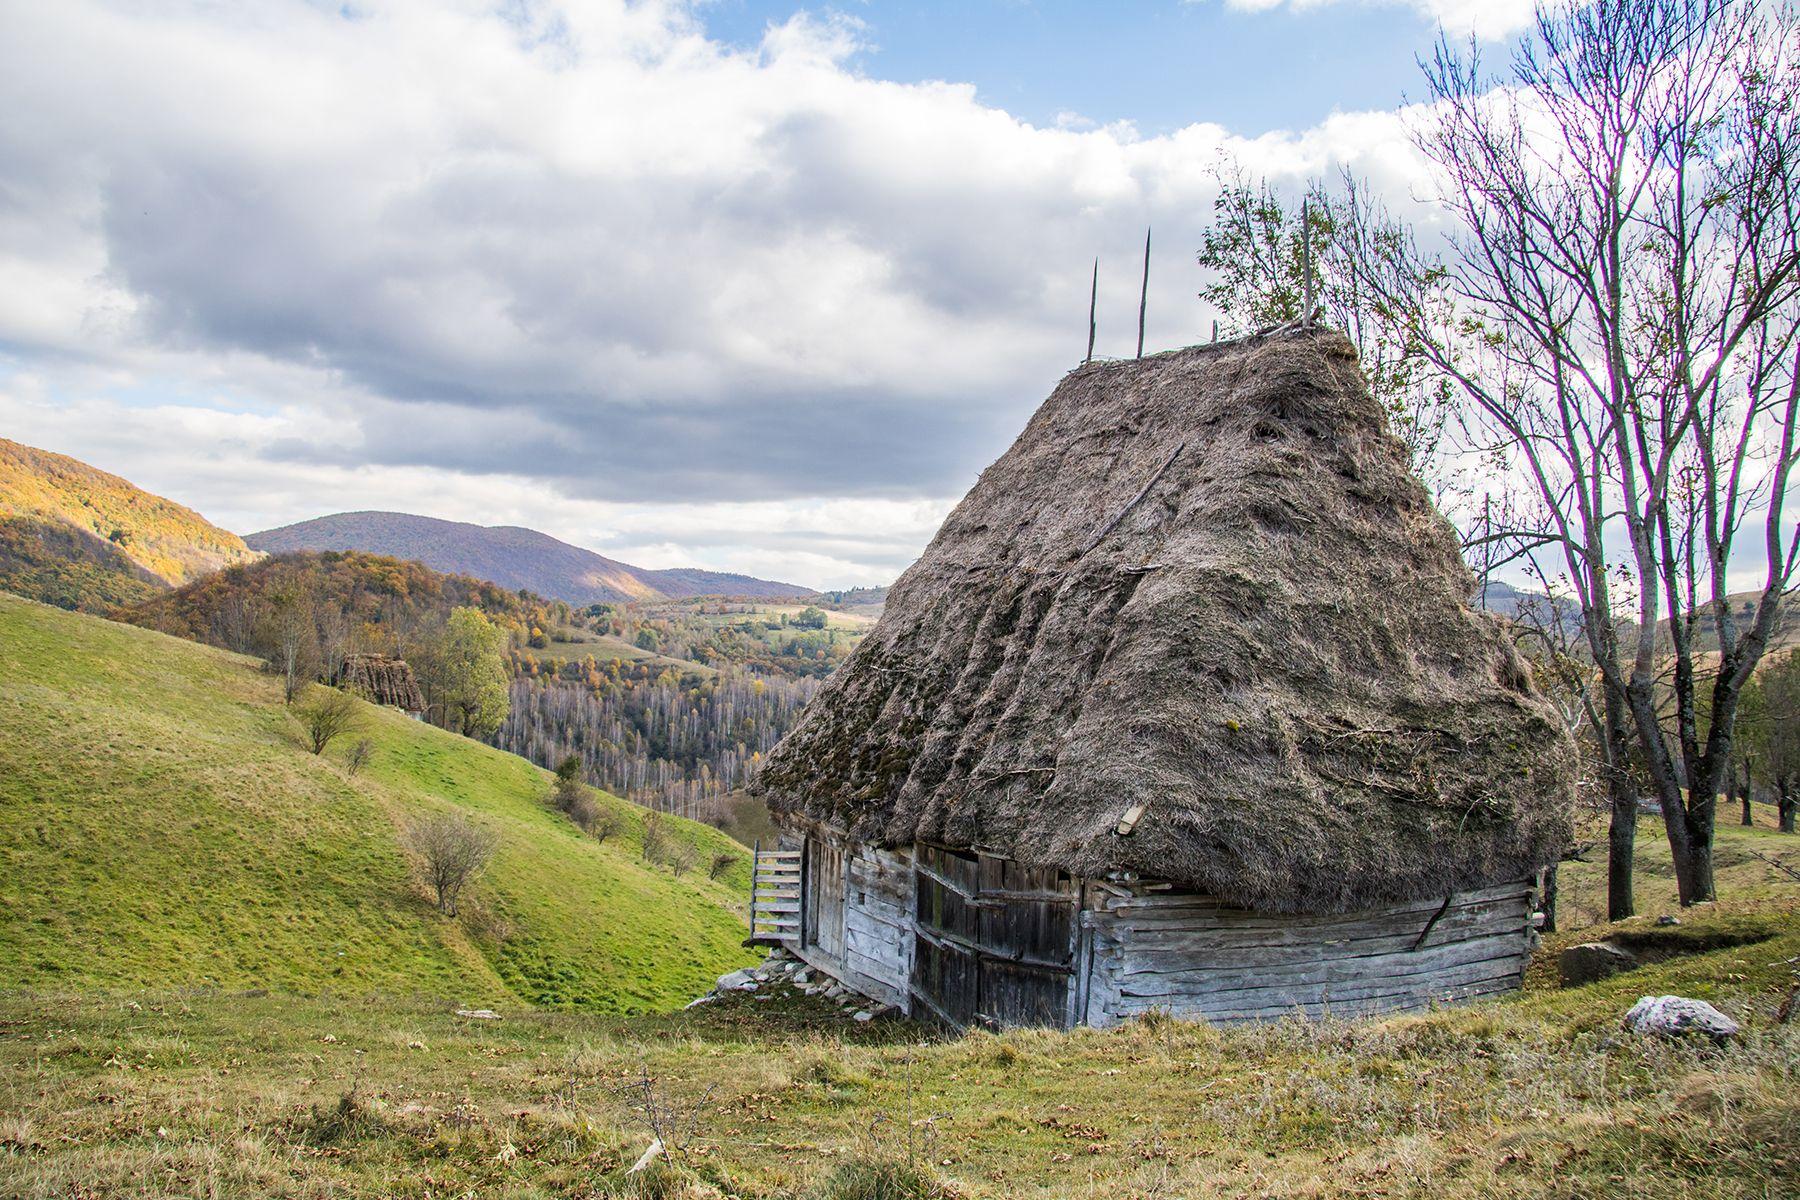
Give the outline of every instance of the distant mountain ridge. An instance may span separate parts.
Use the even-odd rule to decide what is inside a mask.
[[[758,597],[806,597],[814,592],[802,586],[737,574],[682,568],[653,571],[614,560],[531,529],[509,526],[486,526],[394,512],[364,511],[334,514],[249,535],[245,540],[252,548],[273,554],[295,551],[355,550],[421,562],[437,571],[462,574],[580,605],[685,598],[707,595]]]
[[[0,588],[66,608],[105,612],[234,565],[253,561],[260,556],[235,535],[210,523],[194,511],[73,458],[0,438]]]

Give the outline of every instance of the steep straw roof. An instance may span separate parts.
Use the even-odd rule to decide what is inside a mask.
[[[1472,582],[1451,527],[1433,507],[1363,381],[1352,346],[1340,333],[1312,332],[1204,346],[1073,371],[951,515],[923,556],[893,587],[880,622],[771,755],[757,786],[776,812],[889,846],[923,840],[984,850],[1094,878],[1121,870],[1169,880],[1256,908],[1320,912],[1417,899],[1521,877],[1556,858],[1568,841],[1574,750],[1497,620],[1468,606]],[[1114,828],[1140,802],[1146,810],[1128,836]]]

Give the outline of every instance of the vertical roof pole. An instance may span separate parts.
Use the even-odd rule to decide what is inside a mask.
[[[1090,299],[1090,309],[1089,332],[1087,347],[1087,354],[1083,364],[1092,363],[1095,343],[1096,329],[1097,282],[1098,258],[1094,260]]]
[[[1302,211],[1303,266],[1304,280],[1304,310],[1301,316],[1301,328],[1311,328],[1315,306],[1315,288],[1311,241],[1310,200],[1304,199]]]
[[[1137,352],[1137,357],[1141,359],[1143,352],[1147,295],[1148,274],[1150,262],[1151,230],[1147,227],[1140,305]]]

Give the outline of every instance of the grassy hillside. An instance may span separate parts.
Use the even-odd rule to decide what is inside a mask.
[[[0,587],[62,606],[97,611],[141,598],[159,586],[177,586],[232,564],[251,561],[258,557],[239,537],[213,525],[193,511],[72,458],[0,438]]]
[[[275,683],[246,659],[135,628],[0,596],[0,987],[80,991],[202,986],[359,994],[381,992],[630,1012],[680,1006],[722,971],[748,960],[737,906],[747,887],[747,863],[714,882],[698,871],[679,879],[640,860],[642,809],[603,796],[625,830],[601,846],[545,805],[547,776],[522,760],[374,707],[364,714],[376,756],[365,773],[352,779],[340,762],[342,742],[321,760],[305,752]],[[461,921],[440,917],[413,880],[398,834],[408,820],[451,807],[501,835],[500,849]],[[678,836],[699,840],[705,857],[734,845],[715,830],[678,822]]]

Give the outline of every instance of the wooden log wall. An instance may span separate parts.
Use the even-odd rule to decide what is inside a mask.
[[[1437,899],[1338,916],[1289,916],[1236,909],[1209,897],[1140,885],[1089,884],[1082,916],[1086,985],[1076,1020],[1103,1027],[1155,1009],[1216,1022],[1274,1019],[1290,1014],[1348,1016],[1414,1009],[1511,991],[1519,987],[1533,938],[1529,920],[1535,896],[1529,883],[1518,882]]]
[[[862,994],[911,1012],[909,985],[913,959],[913,862],[909,851],[887,851],[859,843],[827,842],[818,836],[783,836],[783,846],[805,847],[811,860],[841,864],[843,886],[830,888],[825,903],[830,911],[810,914],[820,921],[836,918],[823,946],[810,931],[794,949],[799,956]],[[835,936],[838,921],[841,925],[841,946]]]

